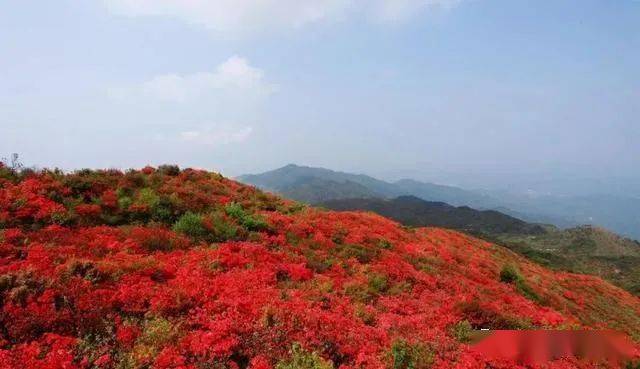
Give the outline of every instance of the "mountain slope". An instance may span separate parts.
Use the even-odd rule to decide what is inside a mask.
[[[322,168],[299,166],[292,163],[287,166],[260,174],[252,175],[245,175],[238,177],[239,181],[256,186],[262,189],[276,192],[291,191],[293,187],[297,187],[316,179],[321,179],[326,181],[331,184],[348,182],[360,184],[368,189],[365,194],[375,193],[379,196],[387,197],[401,194],[401,190],[396,188],[393,184],[364,175],[360,175],[334,171]],[[292,199],[301,201],[314,195],[300,194],[301,197]]]
[[[303,177],[296,182],[284,187],[281,187],[277,192],[286,197],[313,204],[332,199],[359,198],[364,198],[379,197],[380,195],[367,187],[355,182],[347,180],[340,182],[314,177]]]
[[[355,199],[333,200],[324,202],[319,205],[330,209],[342,211],[347,210],[367,210],[390,218],[409,226],[435,226],[477,233],[509,233],[523,235],[535,235],[544,233],[545,229],[541,226],[527,223],[519,219],[492,210],[481,211],[466,207],[456,207],[440,202],[429,202],[413,196],[403,196],[391,200],[381,199]]]
[[[556,269],[599,276],[635,294],[640,296],[640,243],[617,235],[602,228],[587,226],[576,227],[564,230],[525,222],[496,211],[480,211],[465,207],[454,207],[445,203],[429,202],[414,197],[404,196],[392,200],[380,199],[355,199],[333,200],[320,204],[330,209],[341,211],[350,210],[362,210],[371,211],[398,221],[407,226],[436,226],[464,231],[492,241],[504,246],[545,266]]]
[[[548,267],[580,273],[590,274],[599,276],[635,294],[640,296],[640,242],[621,237],[602,228],[587,226],[582,226],[564,230],[554,229],[547,229],[546,233],[535,235],[497,234],[489,236],[490,239],[530,258]]]
[[[436,368],[517,367],[514,361],[496,362],[479,354],[466,344],[470,328],[512,329],[531,328],[611,328],[620,330],[640,341],[640,300],[598,278],[550,271],[496,245],[452,231],[434,228],[407,230],[396,223],[373,214],[327,211],[306,207],[234,182],[214,173],[166,166],[135,171],[82,171],[67,175],[55,172],[17,174],[0,166],[0,368],[127,368],[182,369],[219,368],[263,369],[304,368]],[[595,365],[567,357],[552,364],[557,368],[589,368]]]
[[[426,183],[409,179],[403,179],[394,183],[403,193],[412,195],[428,201],[438,201],[447,203],[456,206],[467,206],[477,208],[492,208],[498,206],[501,202],[489,196],[478,194],[474,192],[461,189],[456,187],[439,185],[430,183]]]

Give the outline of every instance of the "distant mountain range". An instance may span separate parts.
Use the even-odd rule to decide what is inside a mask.
[[[563,228],[586,224],[598,225],[633,238],[640,239],[640,198],[612,195],[561,196],[521,194],[502,191],[469,190],[456,187],[423,182],[410,179],[404,179],[394,182],[383,181],[366,175],[333,171],[328,169],[300,166],[291,164],[284,167],[260,174],[239,176],[238,180],[299,201],[315,204],[331,200],[357,198],[385,198],[390,199],[406,195],[414,196],[427,201],[442,202],[455,206],[468,206],[472,208],[484,210],[494,210],[530,222],[552,224]]]
[[[369,198],[361,199],[342,199],[330,200],[319,204],[320,206],[339,211],[352,210],[365,210],[374,212],[409,226],[431,226],[455,229],[471,233],[507,234],[530,235],[538,235],[546,233],[544,226],[529,223],[494,210],[476,210],[465,206],[457,207],[441,202],[432,202],[423,200],[414,196],[402,196],[394,199]]]
[[[377,197],[393,197],[401,195],[403,191],[391,183],[379,180],[369,176],[338,172],[326,169],[301,166],[291,164],[281,168],[257,175],[244,175],[237,178],[241,182],[253,185],[265,190],[276,192],[296,200],[309,203],[316,203],[333,199]],[[323,190],[324,196],[320,196],[315,191],[319,182],[321,180],[326,189],[331,188],[331,190]],[[359,185],[359,193],[354,193],[355,185]],[[310,189],[305,192],[305,188]]]
[[[291,164],[281,168],[257,175],[244,175],[237,178],[239,181],[254,185],[265,190],[276,192],[293,199],[313,204],[329,200],[349,198],[368,198],[373,197],[392,198],[404,195],[413,195],[428,201],[439,201],[458,206],[465,205],[477,208],[489,207],[497,203],[490,196],[454,187],[421,182],[409,179],[404,179],[392,183],[384,181],[365,175],[333,171],[329,169],[300,166]],[[316,192],[322,186],[320,193]]]

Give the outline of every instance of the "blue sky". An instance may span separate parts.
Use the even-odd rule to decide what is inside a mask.
[[[590,180],[606,185],[613,180],[638,184],[640,154],[640,0],[521,1],[517,0],[210,0],[140,0],[62,1],[4,0],[0,12],[0,150],[3,156],[18,151],[27,164],[66,167],[132,167],[169,162],[217,170],[229,175],[268,170],[291,162],[373,174],[387,178],[405,176],[473,187],[534,186],[540,182]]]

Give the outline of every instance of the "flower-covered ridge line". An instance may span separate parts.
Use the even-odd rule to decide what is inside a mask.
[[[640,341],[640,299],[595,277],[550,271],[497,246],[454,231],[434,228],[410,229],[371,213],[334,212],[308,207],[246,186],[212,172],[167,166],[122,172],[115,170],[84,170],[69,174],[54,170],[17,172],[0,164],[0,369],[26,368],[65,369],[210,369],[334,369],[513,368],[521,367],[516,362],[492,361],[471,349],[468,342],[473,329],[613,329],[625,332],[634,343]],[[547,364],[551,368],[587,368],[605,364],[565,358]]]

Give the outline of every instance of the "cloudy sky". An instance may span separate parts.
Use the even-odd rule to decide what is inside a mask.
[[[302,0],[59,0],[55,1],[3,0],[0,6],[0,157],[18,151],[26,164],[70,169],[84,167],[137,167],[168,162],[217,170],[229,175],[268,170],[291,162],[373,174],[388,178],[408,175],[447,183],[491,187],[497,183],[532,182],[540,178],[599,179],[640,177],[640,1],[632,0]]]

